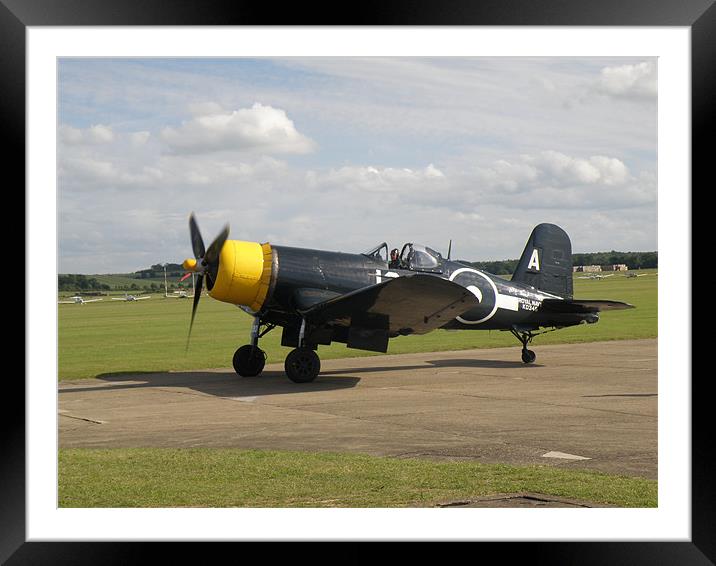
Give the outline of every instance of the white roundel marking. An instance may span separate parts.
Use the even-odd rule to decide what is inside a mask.
[[[482,302],[482,294],[481,290],[477,287],[473,285],[471,285],[466,288],[470,291],[475,295],[478,300],[478,302]]]
[[[467,324],[469,325],[482,323],[490,319],[495,313],[498,307],[497,303],[498,291],[493,281],[484,274],[472,268],[461,268],[450,274],[449,281],[453,281],[455,277],[464,272],[471,272],[484,278],[489,284],[491,286],[494,293],[495,300],[495,304],[492,310],[486,316],[481,319],[473,321],[464,319],[459,316],[455,318],[463,324]],[[474,286],[469,286],[468,289],[475,294],[479,301],[482,302],[482,292]],[[481,294],[479,296],[471,289],[474,288]]]

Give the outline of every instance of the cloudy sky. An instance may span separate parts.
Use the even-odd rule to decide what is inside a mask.
[[[58,66],[58,170],[59,272],[98,273],[135,271],[163,261],[177,262],[191,255],[187,216],[194,210],[207,243],[229,222],[232,238],[358,253],[386,240],[392,248],[413,240],[444,251],[452,238],[454,258],[480,260],[518,258],[531,229],[540,222],[558,223],[570,233],[574,252],[657,250],[657,59],[611,58],[444,58],[124,59],[60,59]]]

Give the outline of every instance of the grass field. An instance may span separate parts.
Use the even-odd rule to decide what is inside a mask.
[[[84,305],[58,305],[58,376],[60,380],[86,378],[109,373],[159,371],[230,367],[233,354],[237,347],[247,343],[252,318],[234,306],[203,297],[196,317],[189,352],[184,352],[191,310],[191,299],[165,299],[162,294],[155,294],[151,299],[137,302],[105,301]],[[636,309],[601,313],[600,323],[564,329],[536,338],[532,345],[624,339],[657,337],[657,278],[651,270],[644,270],[651,275],[628,279],[620,275],[600,280],[575,279],[575,297],[589,299],[611,299],[625,301],[635,305]],[[509,332],[491,331],[464,331],[450,332],[438,330],[426,335],[402,337],[391,340],[388,353],[394,354],[508,346],[520,347],[517,341]],[[260,345],[267,353],[269,363],[283,361],[289,350],[280,346],[280,328],[263,337]],[[372,353],[347,348],[341,343],[327,347],[321,346],[318,352],[323,359],[377,355]]]
[[[427,460],[384,458],[350,454],[286,452],[228,449],[64,449],[59,453],[59,507],[423,507],[499,493],[531,492],[624,507],[657,507],[657,482],[653,480],[612,476],[594,472],[573,471],[544,466],[519,467],[468,462],[436,462]]]

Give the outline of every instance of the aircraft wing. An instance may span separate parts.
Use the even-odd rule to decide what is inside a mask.
[[[304,312],[319,304],[338,297],[342,296],[341,294],[333,291],[313,288],[299,288],[294,291],[293,300],[296,307],[300,312]]]
[[[112,297],[112,300],[120,300],[125,301],[128,299],[124,298]]]
[[[442,326],[452,318],[470,309],[479,305],[477,298],[468,290],[460,285],[436,276],[415,274],[415,275],[395,278],[323,301],[301,312],[310,323],[343,326],[357,325],[363,328],[387,330],[390,334],[423,334]]]
[[[574,313],[576,314],[597,312],[609,310],[617,310],[635,308],[633,305],[623,302],[607,300],[583,300],[575,299],[571,300],[553,299],[544,299],[541,306],[542,311],[561,313]]]
[[[141,297],[135,297],[135,300],[139,300],[148,299],[152,297],[150,296],[143,296]]]
[[[85,303],[88,303],[101,301],[104,299],[100,298],[97,298],[99,299],[84,300]]]

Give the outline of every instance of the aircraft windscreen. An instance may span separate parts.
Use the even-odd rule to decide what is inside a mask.
[[[387,261],[388,255],[388,247],[386,241],[374,247],[361,254],[366,256],[373,257],[379,259],[383,261]]]

